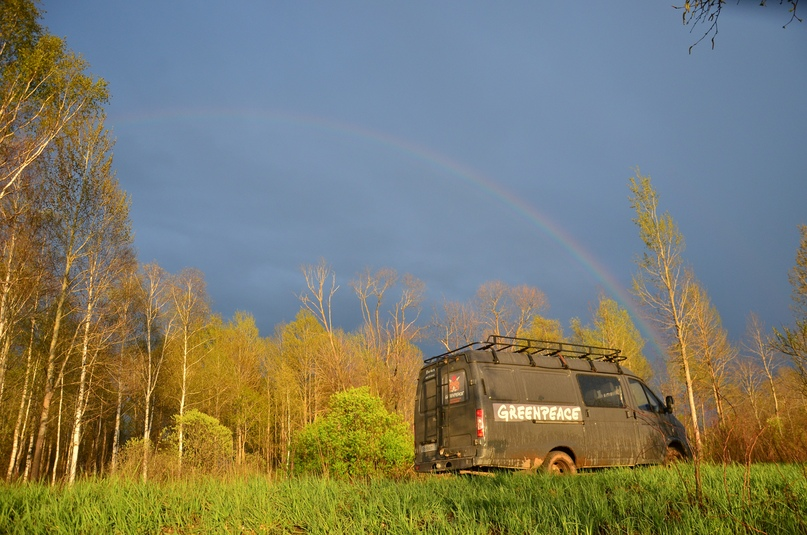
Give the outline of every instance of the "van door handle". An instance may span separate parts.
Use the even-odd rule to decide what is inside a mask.
[[[631,415],[632,411],[630,410],[626,410],[626,416],[627,418],[631,418],[632,414]],[[635,418],[635,413],[633,415]]]

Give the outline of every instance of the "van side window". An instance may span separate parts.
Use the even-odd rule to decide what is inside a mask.
[[[579,374],[577,377],[583,399],[585,405],[591,407],[603,407],[620,408],[625,407],[622,390],[618,378],[614,377],[600,376]]]
[[[467,393],[466,370],[455,370],[448,373],[447,391],[443,394],[448,399],[444,399],[444,403],[452,404],[461,403],[467,399]]]
[[[487,393],[490,399],[501,401],[517,401],[521,399],[519,389],[511,369],[498,368],[494,367],[488,367],[484,369],[484,379]]]
[[[629,387],[639,410],[657,412],[661,412],[661,403],[649,388],[648,388],[639,381],[633,379],[629,379]]]
[[[568,375],[557,373],[533,372],[526,372],[521,374],[525,388],[527,401],[549,403],[564,403],[577,404],[577,399]]]

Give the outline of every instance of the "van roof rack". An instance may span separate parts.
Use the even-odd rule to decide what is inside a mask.
[[[430,364],[466,350],[497,351],[506,351],[527,354],[532,361],[532,356],[537,355],[578,358],[589,360],[600,360],[617,363],[626,360],[627,357],[621,355],[621,350],[610,348],[564,342],[547,341],[490,334],[485,342],[474,342],[458,348],[425,360],[424,364]]]

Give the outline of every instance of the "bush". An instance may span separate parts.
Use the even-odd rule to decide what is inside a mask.
[[[148,480],[164,482],[173,479],[177,476],[177,458],[175,449],[167,451],[165,447],[157,447],[149,441]],[[115,474],[125,479],[138,479],[142,477],[144,440],[141,436],[130,439],[122,446],[117,469]]]
[[[178,414],[174,416],[176,425],[172,429],[170,440],[174,448],[178,448],[178,433],[179,425],[183,424],[183,469],[187,467],[199,473],[219,473],[225,470],[231,463],[233,456],[233,446],[232,431],[223,425],[214,417],[194,409],[185,413],[181,418]]]
[[[294,454],[294,473],[318,474],[342,479],[363,478],[380,476],[399,477],[408,471],[413,461],[413,437],[408,426],[398,414],[389,414],[379,397],[371,395],[367,387],[350,389],[333,395],[330,399],[328,412],[304,428],[297,437]]]
[[[231,467],[233,456],[233,442],[231,430],[220,424],[217,419],[195,409],[186,412],[184,416],[174,415],[175,425],[166,430],[156,445],[149,443],[148,479],[154,481],[169,481],[183,474],[221,474]],[[122,446],[116,474],[124,478],[134,478],[142,476],[144,442],[143,438],[132,438]],[[181,471],[178,459],[178,433],[180,422],[183,426],[183,458]]]

